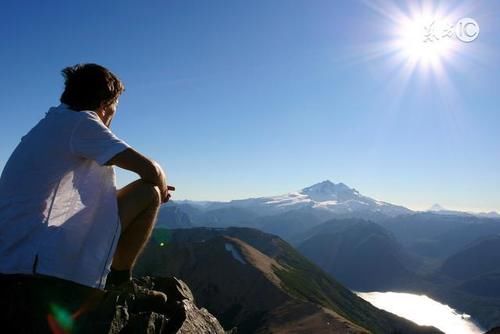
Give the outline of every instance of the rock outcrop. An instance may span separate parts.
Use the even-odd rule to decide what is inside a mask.
[[[134,280],[133,288],[104,291],[86,288],[66,281],[58,281],[54,284],[52,280],[31,276],[18,276],[9,279],[1,278],[2,286],[0,300],[2,332],[9,333],[52,333],[56,334],[71,333],[113,334],[136,333],[160,334],[167,333],[208,333],[221,334],[226,333],[217,319],[205,309],[197,307],[191,290],[184,282],[174,277],[165,278],[145,277]],[[164,292],[167,296],[167,303],[154,302],[140,294],[137,289],[152,289]]]

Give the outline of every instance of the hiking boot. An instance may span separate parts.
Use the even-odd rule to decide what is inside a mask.
[[[167,295],[160,291],[146,288],[138,284],[134,280],[130,280],[119,285],[106,285],[106,289],[111,293],[116,294],[121,298],[125,298],[131,309],[135,309],[139,312],[144,312],[148,311],[161,312],[165,310],[167,302]]]

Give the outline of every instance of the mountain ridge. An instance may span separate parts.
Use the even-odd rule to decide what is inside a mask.
[[[439,333],[436,329],[416,326],[410,322],[375,308],[370,304],[358,297],[314,265],[279,237],[249,228],[232,228],[198,228],[167,231],[157,230],[138,263],[135,274],[153,274],[161,276],[175,273],[190,285],[197,297],[197,302],[215,315],[226,328],[238,327],[238,333],[269,333],[271,327],[275,333],[285,333],[291,319],[302,326],[301,330],[295,329],[297,333],[307,333],[314,328],[316,333],[365,333],[369,331],[376,333],[390,333],[398,331],[408,333]],[[160,240],[164,240],[165,246],[159,246]]]
[[[280,195],[231,200],[227,202],[199,202],[186,200],[176,202],[180,204],[187,204],[192,205],[202,210],[209,211],[227,207],[231,207],[249,210],[260,215],[268,215],[281,213],[292,210],[309,208],[318,211],[324,211],[332,214],[347,215],[356,212],[360,212],[376,214],[392,217],[400,215],[413,213],[413,211],[403,206],[393,204],[373,199],[367,196],[362,195],[358,190],[352,188],[341,182],[336,184],[329,180],[325,180],[299,190]]]
[[[394,204],[366,196],[342,182],[336,183],[329,180],[325,180],[295,191],[292,191],[285,194],[237,199],[226,201],[201,201],[185,200],[175,201],[176,203],[192,205],[201,210],[211,210],[227,206],[246,208],[256,212],[268,214],[274,214],[293,209],[310,207],[309,208],[329,211],[333,213],[346,215],[359,211],[370,212],[374,214],[382,214],[390,217],[421,212],[431,212],[437,214],[464,215],[469,215],[487,218],[500,218],[500,213],[494,210],[487,212],[475,212],[467,211],[449,210],[436,203],[427,210],[420,211],[410,209],[402,205]]]
[[[472,216],[488,218],[500,218],[500,213],[496,212],[497,211],[481,212],[462,211],[456,210],[452,210],[445,208],[439,204],[435,203],[425,212],[431,212],[436,214],[451,215],[455,215]]]

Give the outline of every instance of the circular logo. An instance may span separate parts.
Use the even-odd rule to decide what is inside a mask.
[[[478,23],[474,19],[470,18],[461,18],[455,26],[455,33],[457,38],[464,42],[470,42],[474,40],[478,37],[480,29]]]

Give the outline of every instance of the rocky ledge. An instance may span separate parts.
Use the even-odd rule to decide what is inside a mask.
[[[221,334],[226,333],[216,318],[205,309],[197,307],[191,290],[184,282],[174,277],[165,278],[147,277],[135,279],[131,287],[104,291],[86,288],[66,281],[47,284],[47,279],[25,276],[2,279],[0,293],[0,307],[3,329],[13,333],[52,333],[56,334],[73,333],[111,334],[122,333],[210,333]],[[152,289],[163,292],[167,295],[167,301],[159,303],[143,297],[140,291],[145,289]]]

